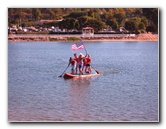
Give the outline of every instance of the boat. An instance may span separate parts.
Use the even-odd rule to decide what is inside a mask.
[[[87,77],[98,76],[100,74],[95,72],[90,74],[85,74],[81,75],[77,74],[66,73],[65,72],[63,76],[65,79],[78,78],[83,78]]]

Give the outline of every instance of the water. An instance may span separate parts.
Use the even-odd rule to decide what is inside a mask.
[[[91,54],[93,67],[101,73],[100,76],[88,78],[70,79],[66,80],[58,76],[62,74],[66,67],[70,56],[74,56],[70,46],[74,43],[69,43],[43,42],[39,43],[29,42],[23,43],[9,43],[8,46],[8,120],[11,121],[104,121],[108,122],[121,121],[141,121],[158,121],[159,103],[158,68],[158,42],[105,42],[85,43],[87,51]],[[79,54],[80,52],[85,54],[85,50],[74,51]],[[70,73],[70,68],[66,70]]]

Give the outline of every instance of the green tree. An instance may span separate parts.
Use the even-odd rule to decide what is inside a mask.
[[[35,20],[39,20],[41,17],[41,13],[39,9],[37,8],[33,8],[32,10],[32,14]]]
[[[133,8],[126,8],[125,10],[125,14],[129,16],[130,16],[134,13],[135,9]]]
[[[107,24],[113,28],[111,29],[115,29],[113,30],[117,29],[118,25],[118,21],[117,23],[116,19],[109,19],[111,20],[107,20]]]
[[[151,20],[152,18],[154,8],[143,8],[142,10],[143,14],[147,19]]]
[[[83,16],[87,16],[88,13],[85,11],[75,11],[77,12],[72,12],[67,16],[65,17],[76,18]]]
[[[138,29],[141,30],[145,30],[146,28],[143,22],[141,22],[140,24],[139,22]]]
[[[107,28],[106,27],[105,23],[100,20],[91,18],[87,20],[89,21],[86,22],[86,26],[89,26],[93,27],[95,32],[97,32],[103,29],[103,28]]]
[[[153,11],[152,20],[154,24],[155,30],[157,33],[158,29],[158,9],[156,7]]]
[[[32,12],[32,8],[24,8],[21,10],[27,14],[31,14]]]
[[[143,22],[146,28],[147,25],[148,27],[148,21],[146,17],[144,15],[141,20],[141,22]]]
[[[146,29],[147,32],[155,32],[156,30],[155,26],[147,26]]]
[[[92,18],[87,16],[81,16],[83,17],[79,17],[78,20],[79,25],[80,29],[79,27],[80,31],[83,27],[85,27],[88,20],[88,19]]]
[[[62,10],[64,9],[58,8],[52,8],[52,10],[54,13],[54,18],[58,19],[62,19],[63,11]]]
[[[50,14],[51,19],[54,19],[56,16],[54,12],[50,7],[48,10],[47,8],[47,13]]]
[[[142,9],[141,8],[137,8],[135,11],[135,13],[137,16],[141,16],[142,14]]]
[[[113,18],[113,17],[112,13],[106,12],[105,12],[101,15],[100,16],[101,20],[104,22],[106,22]]]
[[[82,29],[80,29],[80,25],[77,19],[75,22],[75,29],[80,30]]]
[[[11,28],[13,21],[14,21],[12,17],[14,13],[14,9],[13,8],[9,8],[8,11],[8,24]]]
[[[125,15],[126,14],[122,13],[118,12],[120,13],[116,13],[112,16],[117,19],[115,20],[117,21],[119,26],[121,25],[121,27],[124,19],[125,19]]]
[[[143,8],[142,11],[143,11],[143,15],[148,19],[151,24],[148,26],[153,26],[149,28],[154,28],[155,31],[158,31],[158,8]],[[152,30],[154,29],[149,29]]]
[[[72,18],[68,18],[60,22],[59,23],[60,28],[64,28],[69,29],[67,30],[74,29],[75,28],[76,20],[77,19]]]
[[[135,32],[138,31],[138,25],[135,21],[131,20],[130,21],[126,21],[125,24],[125,28],[131,32]]]
[[[20,26],[21,24],[22,19],[22,15],[23,13],[21,8],[14,8],[14,14],[15,16],[14,23],[18,25],[16,26]]]

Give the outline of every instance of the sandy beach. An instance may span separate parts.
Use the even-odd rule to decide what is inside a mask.
[[[135,35],[130,36],[129,34],[116,34],[110,35],[112,34],[100,35],[95,35],[92,37],[84,36],[84,37],[80,35],[47,35],[37,34],[33,35],[29,34],[25,35],[26,34],[19,35],[21,34],[10,34],[8,37],[8,42],[41,42],[39,41],[45,42],[43,41],[52,42],[72,42],[72,40],[68,40],[68,37],[75,37],[79,39],[80,39],[81,36],[82,41],[90,42],[103,41],[121,41],[153,41],[158,41],[158,34],[147,33],[145,34],[141,34]]]

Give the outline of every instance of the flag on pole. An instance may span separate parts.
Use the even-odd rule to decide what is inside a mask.
[[[80,42],[78,42],[72,45],[72,48],[71,46],[72,51],[77,50],[83,49],[84,47],[83,43],[82,42],[81,40]]]

